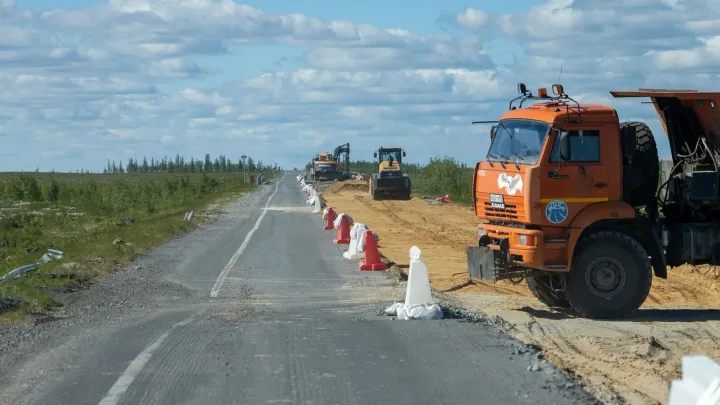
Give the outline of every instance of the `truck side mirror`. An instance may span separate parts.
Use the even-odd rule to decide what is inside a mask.
[[[493,141],[496,135],[497,130],[498,126],[492,126],[490,132],[491,141]]]
[[[568,131],[559,131],[559,139],[560,159],[565,162],[570,161],[571,153],[570,136]]]
[[[407,152],[403,151],[402,156],[405,157],[406,157],[406,153]]]
[[[378,155],[376,151],[374,154],[374,158],[377,158]]]

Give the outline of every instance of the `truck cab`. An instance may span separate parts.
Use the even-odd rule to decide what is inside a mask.
[[[474,184],[474,205],[477,216],[487,222],[479,226],[478,235],[498,239],[508,238],[509,249],[516,263],[536,269],[551,271],[567,270],[571,260],[569,246],[577,239],[584,223],[597,217],[610,216],[634,216],[634,208],[622,202],[622,183],[608,179],[622,176],[622,156],[616,152],[620,150],[618,114],[612,108],[601,105],[582,105],[582,122],[567,119],[568,115],[576,116],[578,111],[567,111],[565,106],[555,102],[546,102],[506,112],[491,133],[492,141],[485,160],[476,164]],[[569,151],[562,151],[561,136],[569,141]]]

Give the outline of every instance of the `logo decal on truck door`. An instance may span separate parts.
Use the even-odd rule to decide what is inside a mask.
[[[566,219],[568,215],[568,206],[564,201],[560,200],[551,200],[547,205],[545,209],[545,213],[546,217],[551,223],[556,224],[562,223]]]
[[[515,177],[510,176],[505,173],[501,173],[498,177],[497,182],[499,188],[505,190],[508,195],[515,195],[519,191],[522,193],[523,184],[521,174],[519,173],[514,176]]]

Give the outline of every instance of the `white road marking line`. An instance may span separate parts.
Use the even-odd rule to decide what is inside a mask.
[[[114,405],[118,404],[122,396],[133,382],[149,361],[152,355],[170,335],[171,330],[162,334],[143,350],[129,365],[108,392],[104,398],[100,401],[99,405]],[[285,177],[284,175],[278,182],[275,190],[269,198],[263,210],[253,229],[247,234],[245,239],[240,247],[223,270],[216,282],[211,293],[211,297],[216,297],[220,287],[229,270],[235,263],[246,247],[252,235],[259,227],[260,222],[267,212],[270,202],[279,189],[279,185]],[[182,327],[187,325],[197,317],[204,313],[206,308],[181,321],[172,325],[173,328]]]
[[[279,189],[281,183],[285,177],[285,175],[277,182],[275,191],[271,194],[266,203],[260,216],[253,227],[248,233],[239,248],[231,258],[218,277],[210,293],[210,297],[217,297],[221,287],[227,276],[229,271],[235,264],[247,246],[253,234],[259,227],[262,220],[266,214],[271,201]]]
[[[149,361],[152,355],[170,335],[171,331],[164,333],[149,345],[134,359],[100,402],[99,405],[114,405],[118,404],[122,396],[126,391]],[[181,321],[172,325],[172,328],[185,326],[194,320],[195,318],[204,313],[206,308]]]

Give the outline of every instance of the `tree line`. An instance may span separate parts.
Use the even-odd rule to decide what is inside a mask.
[[[245,171],[250,172],[273,171],[282,170],[275,164],[271,165],[265,164],[261,161],[255,161],[252,157],[248,157],[244,160],[240,158],[234,161],[222,155],[212,160],[210,154],[205,154],[204,159],[197,159],[192,157],[188,160],[178,155],[173,159],[166,157],[159,159],[152,158],[148,161],[146,157],[142,157],[142,161],[131,157],[124,166],[122,160],[118,163],[109,160],[106,167],[102,172],[115,174],[124,173],[218,173],[241,172]]]
[[[371,161],[360,160],[356,161],[350,161],[350,172],[355,172],[367,174],[373,173],[377,173],[379,168],[379,163],[376,161]],[[403,162],[401,166],[404,173],[413,173],[419,171],[423,166],[419,164],[413,163],[407,163]],[[309,171],[312,167],[312,163],[307,163],[304,170]]]

